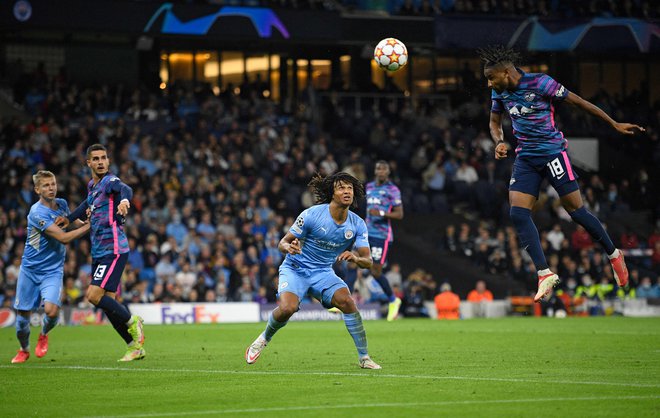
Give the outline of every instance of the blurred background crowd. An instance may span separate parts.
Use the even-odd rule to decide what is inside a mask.
[[[65,70],[49,75],[41,66],[35,71],[16,74],[12,100],[30,115],[30,120],[2,117],[0,128],[0,189],[0,299],[5,307],[11,306],[25,240],[27,211],[36,200],[30,176],[38,169],[48,169],[57,174],[60,195],[74,207],[84,198],[90,174],[85,162],[85,147],[96,142],[108,146],[113,172],[133,188],[132,208],[125,225],[131,250],[124,278],[124,299],[129,302],[242,301],[275,302],[277,268],[282,259],[276,245],[297,214],[314,202],[306,185],[313,173],[350,172],[364,182],[371,180],[375,160],[386,159],[391,163],[394,182],[401,188],[406,213],[440,216],[456,213],[464,221],[449,225],[433,244],[446,256],[465,257],[485,271],[522,284],[530,292],[535,289],[535,271],[526,254],[520,250],[508,219],[507,187],[512,161],[494,161],[492,141],[486,131],[489,100],[477,95],[456,96],[449,105],[437,106],[432,102],[395,99],[363,104],[358,108],[330,94],[320,96],[312,88],[305,90],[301,105],[291,113],[263,97],[262,87],[256,80],[214,95],[210,90],[173,85],[159,94],[117,85],[81,85],[69,79]],[[608,178],[593,173],[579,178],[588,208],[607,224],[645,210],[642,233],[626,228],[611,229],[616,246],[633,251],[628,258],[636,297],[659,297],[660,250],[657,186],[652,177],[660,163],[658,140],[660,103],[650,106],[634,97],[613,97],[602,91],[589,99],[617,118],[646,126],[649,134],[632,139],[613,138],[624,152],[638,156],[638,164],[623,176]],[[614,282],[605,256],[584,231],[570,223],[552,188],[542,193],[535,215],[552,270],[559,273],[564,291],[575,292],[578,287]],[[434,277],[419,268],[403,271],[398,264],[387,269],[390,280],[404,301],[408,315],[423,315],[423,302],[432,300],[444,278]],[[85,304],[84,293],[90,280],[91,256],[87,238],[70,244],[65,269],[65,305]],[[559,109],[558,124],[573,136],[584,133],[612,135],[606,126],[585,115],[578,115]],[[379,301],[380,293],[366,272],[361,272],[357,298]],[[612,287],[609,292],[589,292],[589,298],[635,297]],[[480,83],[478,74],[463,75],[465,83]]]

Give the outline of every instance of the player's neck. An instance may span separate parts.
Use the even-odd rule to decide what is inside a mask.
[[[381,181],[378,179],[376,179],[375,182],[377,186],[383,185],[384,184],[388,182],[389,180],[390,179],[385,179]]]
[[[40,197],[40,199],[39,201],[42,205],[51,209],[57,209],[57,205],[55,199],[48,199],[44,197]]]
[[[108,174],[108,172],[101,174],[100,175],[95,173],[92,174],[92,178],[95,186],[99,181],[101,181],[102,180],[104,176]]]
[[[340,224],[346,221],[348,214],[349,207],[347,206],[345,207],[334,202],[329,203],[329,210],[332,217],[335,222]]]

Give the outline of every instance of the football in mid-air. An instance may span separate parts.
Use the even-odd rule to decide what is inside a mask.
[[[380,68],[393,72],[398,70],[407,64],[408,60],[408,52],[404,43],[394,38],[385,38],[378,43],[374,51],[374,59]]]

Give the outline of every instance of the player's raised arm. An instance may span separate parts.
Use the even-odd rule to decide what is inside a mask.
[[[627,135],[633,135],[637,129],[642,133],[646,130],[642,127],[635,124],[618,122],[614,120],[604,111],[597,106],[587,100],[572,92],[569,93],[565,100],[566,102],[602,119],[620,133]]]
[[[278,245],[279,251],[285,254],[302,254],[300,243],[298,239],[291,232],[287,232],[287,233],[280,241]]]
[[[495,143],[495,158],[499,160],[507,157],[507,146],[504,140],[504,136],[502,126],[502,113],[496,112],[491,112],[490,115],[489,127],[490,133],[492,138]]]
[[[44,230],[45,234],[55,239],[63,244],[66,244],[82,236],[88,232],[90,228],[90,224],[88,223],[83,224],[82,226],[76,229],[69,231],[65,231],[59,227],[56,223],[54,223]]]

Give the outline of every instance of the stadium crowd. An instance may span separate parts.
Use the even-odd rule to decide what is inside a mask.
[[[475,234],[468,223],[449,227],[442,245],[446,251],[467,256],[486,270],[532,285],[533,268],[518,247],[507,219],[506,186],[510,173],[510,161],[494,161],[491,141],[485,130],[488,118],[488,99],[456,96],[448,107],[422,101],[393,100],[357,109],[330,94],[322,97],[320,109],[311,108],[310,92],[293,113],[284,113],[275,103],[263,98],[261,86],[255,82],[228,89],[216,97],[209,89],[173,85],[159,94],[117,85],[81,86],[70,80],[64,70],[50,76],[39,66],[34,72],[18,74],[14,87],[14,100],[32,117],[27,123],[17,118],[2,119],[0,135],[0,188],[0,277],[2,306],[11,306],[26,233],[26,213],[36,199],[30,175],[40,167],[56,173],[60,192],[73,208],[85,197],[89,172],[83,155],[88,144],[101,143],[108,147],[113,172],[134,189],[132,208],[125,225],[131,249],[124,279],[126,302],[215,301],[275,301],[277,268],[282,258],[276,245],[298,212],[314,203],[306,184],[314,172],[348,171],[364,182],[370,179],[376,159],[389,159],[407,211],[422,213],[462,212],[469,219],[484,219]],[[626,146],[641,156],[638,170],[627,177],[606,180],[596,175],[583,177],[586,202],[592,211],[609,219],[657,202],[652,193],[654,167],[660,166],[657,142],[659,106],[648,106],[634,97],[613,97],[601,91],[593,102],[625,114],[625,118],[648,126],[648,135]],[[537,215],[556,225],[541,234],[551,265],[564,279],[568,291],[571,283],[586,285],[585,276],[596,282],[613,279],[601,253],[579,231],[567,230],[551,190],[543,195]],[[82,239],[69,245],[65,271],[65,304],[82,304],[91,273],[89,241]],[[411,316],[436,294],[437,283],[431,275],[419,269],[403,277],[400,268],[391,268],[388,274]],[[633,282],[643,288],[660,272],[660,239],[657,231],[651,236],[618,240],[622,248],[648,248],[653,252],[632,271]],[[597,133],[602,127],[567,113],[559,113],[560,125],[575,135],[586,129]],[[366,282],[363,292],[366,299],[370,293]]]

